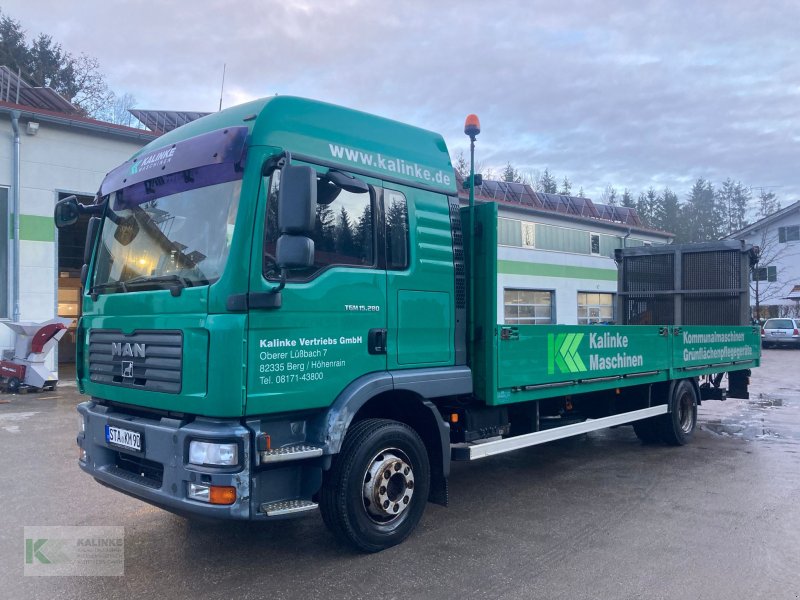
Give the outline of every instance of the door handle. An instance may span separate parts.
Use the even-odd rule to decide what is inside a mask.
[[[369,330],[368,337],[368,350],[369,354],[377,355],[380,354],[386,354],[387,330],[380,328],[374,328]]]

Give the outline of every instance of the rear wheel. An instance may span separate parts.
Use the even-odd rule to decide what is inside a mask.
[[[384,419],[368,419],[354,424],[346,436],[341,451],[335,458],[331,469],[325,473],[320,496],[320,508],[324,521],[337,538],[365,552],[376,552],[400,543],[409,536],[419,522],[425,507],[430,487],[430,466],[424,444],[415,431],[403,423]]]
[[[13,393],[17,393],[20,387],[21,382],[19,378],[15,377],[11,377],[6,384],[6,388],[8,392]]]
[[[660,430],[661,438],[668,444],[678,446],[688,443],[694,432],[697,420],[697,396],[695,388],[689,380],[682,380],[674,386],[672,395],[669,401],[669,408],[670,412],[660,417]]]

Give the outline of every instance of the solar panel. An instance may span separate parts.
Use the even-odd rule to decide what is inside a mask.
[[[166,133],[188,123],[210,114],[206,112],[180,111],[129,109],[129,112],[137,119],[148,129],[156,133]]]
[[[54,90],[48,87],[33,87],[6,66],[0,66],[0,100],[11,103],[15,103],[35,108],[68,114],[76,114],[81,113],[79,109]]]

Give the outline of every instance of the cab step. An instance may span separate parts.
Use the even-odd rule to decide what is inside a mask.
[[[285,461],[300,460],[322,456],[323,452],[322,448],[308,445],[293,445],[274,449],[261,451],[260,456],[261,463],[273,463]]]
[[[318,504],[309,500],[288,500],[261,504],[260,511],[270,517],[304,512],[314,510],[318,508]]]

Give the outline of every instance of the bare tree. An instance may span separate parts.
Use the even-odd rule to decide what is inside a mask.
[[[113,91],[109,90],[97,59],[84,53],[74,59],[75,82],[79,91],[70,101],[84,113],[101,119],[112,108],[114,97]]]

